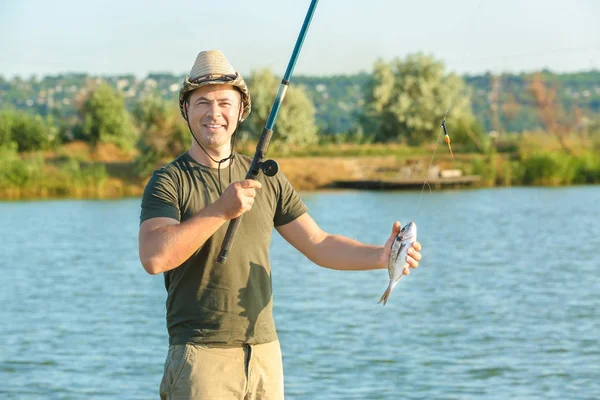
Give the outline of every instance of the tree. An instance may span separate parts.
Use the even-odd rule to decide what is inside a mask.
[[[303,88],[291,84],[287,91],[275,123],[273,141],[288,144],[307,144],[314,143],[318,140],[314,106]],[[262,132],[268,119],[280,82],[276,76],[268,69],[264,69],[253,72],[248,80],[248,84],[252,99],[252,111],[247,121],[241,125],[241,129],[252,138],[257,139]]]
[[[164,99],[157,96],[147,96],[133,106],[133,114],[140,132],[140,137],[136,145],[141,154],[136,161],[136,168],[139,174],[143,176],[154,169],[155,164],[162,158],[175,156],[183,152],[190,142],[190,135],[188,127],[179,112],[179,107],[170,107]]]
[[[12,142],[16,143],[17,148],[19,152],[42,150],[48,148],[56,141],[58,130],[53,122],[52,118],[44,118],[38,115],[32,115],[23,111],[15,111],[5,110],[0,113],[0,146],[9,144]]]
[[[444,75],[444,65],[421,53],[407,56],[406,60],[396,59],[388,63],[379,60],[375,63],[372,80],[368,86],[365,101],[365,113],[359,118],[364,130],[378,141],[399,141],[417,144],[433,140],[438,136],[441,122],[448,111],[448,127],[453,120],[455,126],[468,127],[473,128],[474,117],[471,110],[470,98],[463,80],[454,74]],[[469,134],[457,136],[469,140]],[[453,135],[453,143],[456,141]]]
[[[181,153],[189,142],[188,135],[181,136],[182,127],[186,132],[185,122],[180,115],[178,107],[170,107],[166,100],[160,97],[153,95],[145,97],[134,105],[133,112],[134,117],[140,132],[140,139],[138,143],[143,142],[159,154],[172,156]]]
[[[572,153],[567,144],[565,138],[571,128],[567,124],[559,122],[565,119],[565,113],[557,99],[557,90],[546,85],[541,74],[535,73],[532,78],[528,88],[534,99],[541,120],[546,130],[555,136],[563,150],[569,153]]]
[[[0,147],[11,143],[12,139],[12,129],[14,114],[15,113],[4,110],[0,112]]]
[[[137,131],[133,123],[130,113],[126,110],[123,97],[105,82],[101,82],[97,87],[91,89],[83,101],[79,108],[80,115],[83,121],[81,128],[81,136],[93,146],[103,142],[114,143],[123,148],[133,148],[138,135]]]

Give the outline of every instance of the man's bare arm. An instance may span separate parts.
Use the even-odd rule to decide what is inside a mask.
[[[213,203],[182,224],[177,220],[169,218],[152,218],[143,222],[140,227],[139,238],[139,253],[141,262],[148,274],[158,274],[178,267],[203,245],[210,236],[224,224],[227,220],[217,213]]]
[[[323,267],[341,270],[365,270],[386,268],[388,261],[391,243],[400,230],[399,224],[395,224],[388,242],[383,246],[368,245],[343,236],[330,234],[323,231],[310,216],[306,213],[290,223],[277,228],[278,232],[291,244],[313,262]],[[409,252],[410,256],[406,258],[410,267],[416,268],[421,257],[419,251],[421,247],[417,242]]]

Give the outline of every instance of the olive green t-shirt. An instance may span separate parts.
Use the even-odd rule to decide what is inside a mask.
[[[273,227],[287,224],[305,213],[307,209],[296,192],[280,171],[275,177],[268,177],[261,173],[258,179],[263,187],[258,190],[252,209],[243,214],[235,240],[224,265],[216,261],[229,223],[219,228],[191,257],[180,266],[164,273],[165,286],[168,294],[166,303],[167,315],[167,326],[171,344],[199,343],[254,344],[270,342],[277,339],[272,312],[273,303],[269,249]],[[220,195],[217,170],[199,164],[186,152],[166,166],[154,172],[145,189],[141,204],[141,223],[151,218],[160,217],[172,218],[182,222],[192,217],[206,206],[216,201]],[[231,169],[231,182],[244,180],[252,159],[236,153],[230,167],[221,168],[220,175],[222,191],[229,185],[229,168]]]

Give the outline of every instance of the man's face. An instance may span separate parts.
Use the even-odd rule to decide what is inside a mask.
[[[232,85],[219,85],[207,85],[194,90],[190,95],[187,114],[190,126],[197,140],[204,146],[208,148],[219,148],[229,144],[229,141],[236,128],[240,114],[241,95]]]

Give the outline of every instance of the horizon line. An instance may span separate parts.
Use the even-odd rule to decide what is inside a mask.
[[[134,77],[140,80],[148,79],[149,75],[158,75],[162,74],[183,77],[188,75],[188,73],[176,73],[169,71],[150,71],[143,76],[132,72],[114,73],[96,73],[70,70],[70,71],[47,73],[41,75],[33,73],[27,75],[15,74],[11,76],[0,73],[0,78],[6,81],[10,81],[15,79],[28,80],[35,77],[38,80],[60,76],[79,75],[84,75],[93,78],[122,77]],[[525,75],[546,72],[556,75],[564,75],[600,72],[600,68],[593,67],[563,71],[558,71],[547,67],[544,67],[539,69],[514,71],[512,70],[505,70],[498,72],[487,70],[479,72],[471,72],[459,73],[449,70],[447,74],[455,74],[463,77],[466,76],[497,75]],[[372,75],[372,72],[361,70],[361,71],[342,73],[323,74],[305,73],[297,73],[293,76],[300,77],[329,78],[363,75]],[[266,67],[254,69],[248,74],[241,74],[249,77],[253,72],[263,69],[271,69]]]

